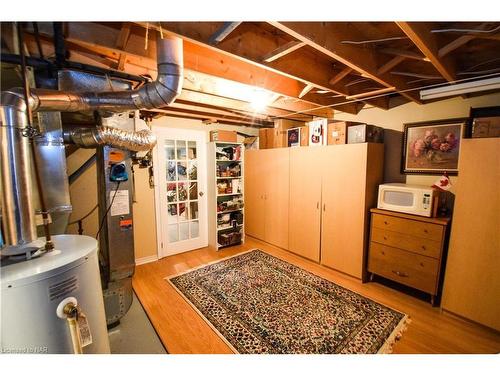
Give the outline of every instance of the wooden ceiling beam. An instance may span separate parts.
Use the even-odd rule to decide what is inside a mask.
[[[242,22],[224,22],[224,23],[221,28],[216,31],[215,33],[210,36],[209,40],[209,44],[214,45],[215,45],[219,43],[224,40],[227,36],[239,26]]]
[[[352,72],[354,70],[350,67],[345,67],[344,69],[329,80],[329,84],[332,86],[336,85],[338,83]]]
[[[116,47],[117,49],[124,50],[128,41],[130,34],[131,25],[130,24],[126,22],[122,24],[122,27],[118,36]],[[123,71],[125,66],[126,58],[127,55],[124,53],[119,54],[119,59],[116,68],[119,70]]]
[[[386,87],[394,87],[402,91],[401,94],[418,103],[422,103],[417,93],[403,91],[409,88],[405,81],[397,77],[392,77],[387,74],[383,75],[377,75],[377,60],[374,50],[360,48],[347,44],[342,44],[341,41],[351,38],[346,31],[334,23],[328,22],[268,22],[273,26],[295,38],[304,42],[313,48],[339,61],[345,65],[359,72]]]
[[[306,45],[304,44],[306,43],[299,41],[294,41],[296,40],[286,43],[267,54],[262,58],[263,61],[268,63],[278,59]]]
[[[298,97],[301,98],[308,93],[314,88],[314,85],[310,84],[308,84],[301,92]]]
[[[399,56],[396,56],[380,67],[377,71],[378,74],[381,75],[391,71],[391,70],[402,62],[406,60],[406,56],[397,55]]]
[[[400,28],[410,39],[421,52],[427,57],[438,72],[449,82],[456,80],[456,74],[454,64],[452,60],[445,57],[440,59],[439,52],[439,45],[436,36],[431,32],[432,27],[429,23],[421,22],[395,22]]]

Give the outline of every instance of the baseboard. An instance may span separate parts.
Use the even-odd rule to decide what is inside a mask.
[[[153,256],[149,256],[136,259],[135,262],[136,265],[140,265],[156,261],[158,260],[158,256],[156,255],[151,255]]]

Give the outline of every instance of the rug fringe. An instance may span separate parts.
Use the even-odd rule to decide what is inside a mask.
[[[391,354],[393,350],[393,347],[396,341],[400,340],[402,336],[403,332],[407,330],[408,326],[411,322],[411,318],[406,314],[405,317],[401,320],[382,346],[378,351],[377,354]]]

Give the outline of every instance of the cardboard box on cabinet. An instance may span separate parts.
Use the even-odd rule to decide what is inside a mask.
[[[210,131],[210,141],[212,142],[216,141],[223,142],[237,142],[237,135],[236,131],[218,130],[213,130],[215,131]]]

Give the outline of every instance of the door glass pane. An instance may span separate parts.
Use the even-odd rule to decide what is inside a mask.
[[[186,141],[181,141],[177,140],[176,142],[177,150],[177,159],[180,160],[186,159],[187,155],[186,146]]]
[[[197,182],[190,182],[189,191],[189,199],[192,200],[196,200],[198,196]]]
[[[174,223],[176,223],[178,220],[177,205],[175,204],[169,204],[168,207],[168,222],[169,224]]]
[[[191,233],[190,236],[191,238],[195,238],[199,236],[199,222],[197,221],[194,221],[190,222],[190,229]]]
[[[165,143],[165,147],[167,158],[167,160],[171,160],[175,159],[175,144],[173,140],[166,140]]]
[[[190,202],[190,208],[189,212],[190,214],[189,219],[191,220],[198,219],[198,202],[196,201],[192,202]]]
[[[189,141],[188,144],[188,158],[191,159],[195,159],[197,158],[197,154],[196,143],[195,141]]]
[[[170,202],[176,202],[177,200],[177,185],[174,183],[168,183],[167,186],[167,201]]]
[[[179,201],[184,201],[188,200],[187,183],[178,183],[178,197]]]
[[[168,161],[167,170],[167,180],[170,181],[175,181],[176,179],[176,162],[174,161]]]
[[[189,239],[189,224],[190,223],[187,222],[179,224],[179,241]]]
[[[176,224],[172,224],[174,225],[168,225],[168,242],[170,243],[178,241],[178,225]]]
[[[180,203],[178,204],[179,214],[178,212],[179,217],[179,221],[184,221],[188,220],[188,205],[185,203]]]
[[[197,178],[197,161],[195,160],[191,161],[189,161],[189,163],[188,176],[190,180],[196,180]]]
[[[179,162],[178,160],[177,164],[177,168],[178,178],[179,181],[188,179],[187,178],[187,166],[186,162]]]

